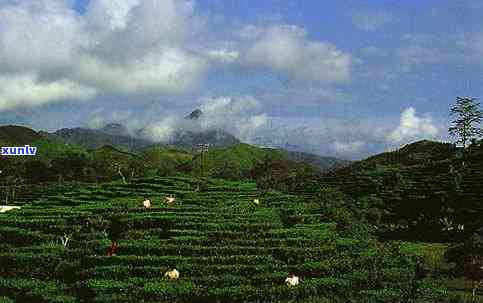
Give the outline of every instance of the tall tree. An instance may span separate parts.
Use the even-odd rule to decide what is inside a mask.
[[[455,106],[451,108],[451,112],[450,115],[457,117],[452,121],[452,125],[448,130],[449,134],[453,136],[458,137],[457,143],[462,143],[466,149],[467,142],[473,138],[478,138],[483,136],[483,130],[479,125],[483,116],[483,112],[479,108],[479,103],[475,102],[476,99],[472,97],[457,97],[456,104]]]

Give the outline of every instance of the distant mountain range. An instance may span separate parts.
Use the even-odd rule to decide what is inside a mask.
[[[66,128],[58,130],[52,133],[42,132],[41,134],[48,138],[55,140],[61,140],[67,143],[81,146],[87,149],[95,149],[107,145],[112,146],[120,150],[128,152],[139,153],[145,148],[153,144],[153,142],[144,139],[131,137],[122,125],[115,123],[117,124],[109,124],[100,129],[76,128]]]
[[[192,153],[197,153],[197,144],[209,144],[211,149],[227,148],[239,146],[242,142],[231,134],[221,129],[214,129],[201,131],[185,130],[177,131],[168,142],[155,142],[132,135],[142,133],[142,130],[131,132],[123,125],[119,123],[110,123],[98,129],[82,128],[64,128],[53,132],[35,131],[25,127],[15,126],[0,126],[0,143],[5,145],[8,141],[13,144],[28,144],[34,142],[48,142],[48,146],[57,146],[56,150],[60,150],[59,145],[63,148],[82,148],[88,150],[95,150],[107,146],[113,147],[117,150],[134,154],[142,154],[147,148],[155,146],[164,150],[171,149]],[[349,165],[352,162],[331,157],[322,157],[311,153],[288,151],[275,148],[284,152],[289,159],[296,162],[304,162],[312,165],[323,171],[328,171]],[[197,109],[184,118],[191,120],[199,120],[203,114],[202,110]]]

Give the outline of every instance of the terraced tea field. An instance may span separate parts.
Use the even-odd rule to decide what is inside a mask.
[[[346,236],[337,231],[335,222],[321,222],[322,209],[309,197],[287,195],[274,192],[258,197],[255,184],[211,180],[204,191],[196,191],[195,180],[187,178],[158,178],[154,179],[139,179],[129,184],[111,183],[99,185],[86,185],[62,194],[50,193],[40,198],[20,204],[23,208],[0,214],[0,302],[166,302],[300,302],[394,302],[414,297],[426,299],[444,296],[444,291],[425,293],[424,281],[414,281],[414,264],[392,248],[383,248],[373,240]],[[110,246],[109,231],[116,221],[123,231],[118,241],[119,247],[116,256],[106,256]],[[289,287],[283,282],[289,273],[294,273],[301,278],[299,286]],[[179,279],[171,280],[164,277],[165,272],[174,268],[180,272]],[[163,201],[167,193],[176,196],[175,204],[166,205]],[[142,202],[145,195],[151,199],[152,207],[144,210]],[[58,236],[72,234],[65,247]],[[254,198],[260,198],[261,204],[255,206]]]

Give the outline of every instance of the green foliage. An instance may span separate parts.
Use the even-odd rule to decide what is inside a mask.
[[[424,265],[424,270],[428,270],[431,274],[437,275],[441,272],[443,272],[446,270],[450,270],[449,266],[446,264],[446,260],[445,255],[448,249],[447,245],[439,243],[412,242],[405,242],[401,244],[401,252],[416,259],[421,261]]]
[[[471,234],[469,236],[464,242],[460,243],[454,245],[449,248],[445,255],[448,261],[456,264],[460,274],[463,274],[473,279],[482,278],[483,280],[483,271],[480,273],[478,269],[476,272],[470,269],[466,271],[464,270],[469,266],[474,265],[477,267],[480,263],[483,267],[483,239],[482,234],[483,230],[480,230],[479,232]]]
[[[474,138],[478,138],[483,136],[483,129],[479,125],[483,117],[483,112],[479,108],[479,103],[474,102],[477,99],[470,97],[457,97],[456,104],[455,106],[451,108],[451,115],[455,115],[458,117],[452,121],[453,126],[448,129],[449,134],[453,136],[457,136],[458,140],[457,142],[462,144],[466,149],[467,142]]]
[[[349,167],[321,177],[320,184],[338,189],[354,200],[357,207],[355,211],[377,229],[377,234],[386,239],[408,239],[418,241],[436,241],[440,242],[457,241],[467,232],[474,231],[483,225],[480,203],[482,192],[478,182],[481,183],[483,163],[479,147],[475,146],[462,160],[455,157],[455,145],[426,141],[420,141],[406,146],[395,152],[381,154],[356,163]],[[446,218],[454,225],[452,231],[444,230],[440,220]],[[464,231],[456,230],[457,225],[464,225]]]
[[[159,146],[153,146],[147,148],[143,150],[141,156],[145,164],[146,165],[154,169],[155,169],[155,174],[159,176],[163,176],[172,175],[176,172],[178,168],[185,165],[191,161],[193,157],[191,154],[184,152]]]
[[[349,206],[348,198],[331,188],[320,188],[317,194],[294,195],[270,191],[261,196],[254,183],[206,179],[205,191],[195,191],[196,179],[183,177],[134,179],[128,183],[83,184],[69,190],[58,187],[53,188],[40,199],[18,211],[0,215],[0,235],[6,232],[10,233],[0,245],[0,295],[17,301],[54,302],[157,302],[162,301],[191,302],[376,302],[388,299],[413,302],[425,297],[427,302],[444,299],[445,295],[439,284],[417,278],[414,259],[402,253],[398,245],[381,245],[367,232],[362,232],[364,224]],[[48,244],[64,232],[74,232],[75,236],[67,248]],[[289,273],[295,273],[301,278],[299,286],[290,288],[283,282]],[[181,272],[178,281],[164,278],[164,272],[174,268]],[[118,241],[117,256],[106,256],[111,240]],[[177,202],[171,205],[164,204],[163,200],[166,194],[175,194]],[[147,195],[152,203],[151,209],[142,209],[142,200]],[[254,196],[262,200],[260,205],[253,204]],[[330,212],[333,219],[320,217]],[[341,223],[348,224],[348,229],[340,229]]]
[[[251,177],[256,180],[258,189],[263,192],[270,190],[277,190],[285,192],[312,192],[317,191],[317,186],[316,177],[318,173],[314,167],[289,160],[282,153],[276,157],[272,155],[267,155],[261,160],[256,163],[249,173]]]
[[[239,144],[224,148],[211,148],[208,152],[204,154],[204,170],[209,176],[216,177],[226,177],[233,180],[240,179],[246,179],[252,177],[249,172],[260,160],[267,158],[277,158],[284,157],[282,152],[276,149],[260,148],[246,144]],[[191,171],[196,175],[201,175],[201,155],[197,155],[193,160],[191,167]]]

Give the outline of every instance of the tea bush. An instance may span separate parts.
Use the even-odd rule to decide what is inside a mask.
[[[407,302],[433,302],[448,299],[444,290],[435,280],[417,279],[415,257],[402,253],[399,245],[381,244],[372,237],[369,227],[339,201],[345,197],[328,188],[315,193],[297,195],[268,191],[261,196],[253,183],[206,179],[204,191],[196,191],[197,180],[183,177],[163,178],[134,179],[128,184],[112,183],[93,185],[81,185],[66,192],[60,189],[53,189],[43,197],[24,204],[20,211],[0,215],[0,302],[157,302],[161,301],[182,302],[388,302],[396,300]],[[283,282],[289,273],[295,273],[302,279],[296,287],[288,288]],[[180,272],[180,278],[172,281],[164,278],[164,272],[174,268]],[[112,240],[119,244],[115,257],[106,256]],[[177,202],[166,206],[162,201],[167,194],[175,194]],[[72,233],[72,238],[64,248],[58,237],[66,233]],[[152,202],[151,209],[143,209],[142,202],[147,195]],[[255,197],[262,200],[260,207],[252,204]]]

